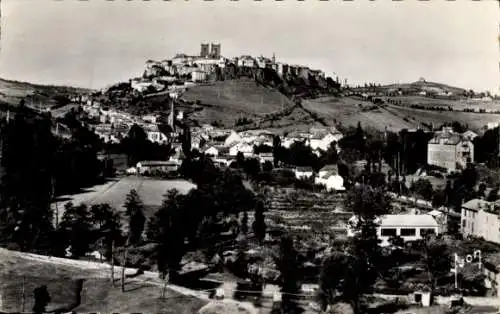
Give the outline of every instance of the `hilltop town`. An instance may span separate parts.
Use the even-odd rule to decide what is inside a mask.
[[[260,56],[223,57],[221,44],[201,44],[199,56],[180,54],[163,61],[148,60],[141,75],[98,91],[66,90],[52,97],[31,91],[15,105],[10,97],[2,121],[2,171],[1,208],[0,253],[8,264],[16,264],[24,271],[4,274],[0,310],[23,312],[29,307],[41,306],[44,311],[113,311],[116,306],[127,311],[161,312],[169,306],[192,313],[394,313],[415,313],[426,310],[442,313],[496,313],[499,307],[500,205],[500,108],[496,96],[421,80],[410,84],[349,86],[346,79],[328,77],[321,71]],[[66,277],[45,271],[47,279],[25,274],[55,264]],[[44,288],[56,301],[17,292]],[[95,301],[102,292],[105,305]],[[181,305],[168,298],[184,298]],[[72,290],[59,298],[55,292]]]

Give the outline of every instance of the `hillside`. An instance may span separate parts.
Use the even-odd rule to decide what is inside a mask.
[[[210,123],[216,121],[231,125],[239,118],[244,117],[248,119],[257,119],[271,113],[280,111],[284,108],[288,107],[292,105],[291,101],[275,89],[262,86],[257,84],[254,80],[246,79],[236,79],[216,82],[212,84],[199,85],[191,88],[183,95],[182,99],[186,101],[198,102],[203,106],[203,110],[194,114],[192,117],[202,123]]]
[[[12,105],[18,105],[22,98],[26,98],[28,103],[34,103],[49,106],[59,104],[60,97],[86,92],[90,91],[87,89],[63,86],[38,85],[25,82],[21,82],[2,79],[0,77],[0,103]]]
[[[228,127],[234,127],[235,121],[243,117],[254,121],[244,127],[251,128],[264,128],[279,131],[287,131],[293,129],[301,129],[314,125],[332,125],[340,123],[345,126],[356,126],[359,121],[364,126],[383,131],[386,127],[393,131],[398,131],[404,128],[413,129],[426,124],[438,126],[446,122],[457,121],[477,131],[481,131],[487,123],[500,121],[500,114],[485,114],[464,112],[430,111],[389,105],[377,108],[373,103],[357,97],[325,97],[303,100],[301,106],[293,105],[291,101],[275,89],[257,85],[253,80],[247,79],[223,81],[208,85],[202,85],[190,88],[183,97],[183,101],[198,102],[203,109],[194,113],[191,117],[201,123],[212,123],[216,121]],[[454,93],[465,90],[443,84],[419,81],[419,82],[398,85],[409,88],[425,88],[432,87],[445,89]],[[457,100],[447,100],[442,103],[452,106],[464,102]],[[418,96],[398,96],[402,101],[411,100]],[[389,88],[397,85],[386,85],[381,88]],[[433,99],[433,103],[439,102]]]
[[[383,90],[397,89],[400,88],[404,90],[432,91],[440,92],[439,91],[443,92],[447,91],[456,94],[463,94],[467,89],[452,86],[440,83],[424,81],[420,80],[412,83],[392,84],[386,85],[379,87]]]

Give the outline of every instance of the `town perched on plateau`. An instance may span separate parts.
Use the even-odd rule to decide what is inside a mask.
[[[99,90],[61,86],[50,86],[0,79],[0,283],[0,313],[119,313],[306,313],[353,313],[442,314],[500,313],[500,99],[497,95],[415,78],[415,82],[349,84],[349,78],[329,77],[322,70],[279,61],[279,55],[225,57],[223,43],[192,43],[196,53],[179,53],[167,60],[145,60],[143,73]]]

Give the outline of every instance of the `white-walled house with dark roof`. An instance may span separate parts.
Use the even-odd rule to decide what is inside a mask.
[[[390,245],[389,238],[396,236],[400,236],[405,241],[414,241],[422,239],[428,234],[439,234],[439,225],[435,218],[428,214],[399,214],[395,215],[384,215],[377,219],[377,236],[380,241],[381,239],[380,246],[386,246]],[[356,232],[354,228],[358,220],[358,216],[354,216],[349,219],[348,226],[348,236],[350,237],[354,236]]]

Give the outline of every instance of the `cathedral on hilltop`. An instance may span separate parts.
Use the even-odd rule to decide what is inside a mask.
[[[221,57],[221,44],[217,44],[213,43],[209,44],[201,43],[201,48],[200,57],[205,58],[212,58],[217,59]]]

